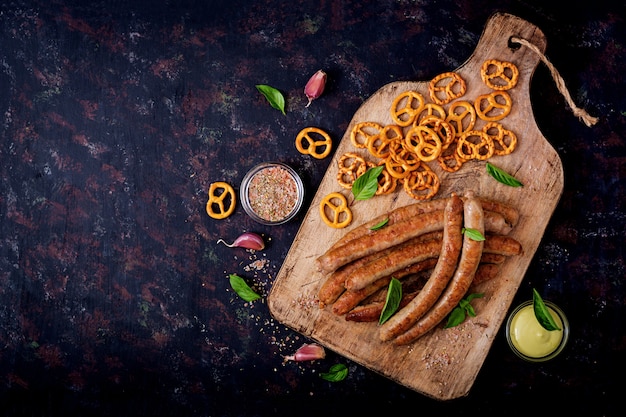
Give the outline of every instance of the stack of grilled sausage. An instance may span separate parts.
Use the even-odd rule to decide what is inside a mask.
[[[326,277],[318,295],[321,309],[331,305],[333,313],[354,321],[377,321],[384,305],[384,292],[393,277],[403,282],[403,298],[395,314],[379,328],[380,339],[400,345],[411,343],[441,322],[458,304],[472,285],[495,277],[506,258],[522,253],[521,243],[508,235],[519,219],[518,211],[513,207],[490,199],[480,198],[470,191],[461,196],[453,193],[450,197],[413,204],[396,209],[359,226],[346,234],[317,259],[317,268]],[[463,233],[463,229],[472,229],[485,236],[485,240],[473,240],[469,233]],[[383,222],[384,227],[374,228]]]

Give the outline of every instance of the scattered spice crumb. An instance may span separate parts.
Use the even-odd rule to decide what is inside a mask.
[[[315,293],[300,293],[294,301],[292,301],[292,304],[305,310],[309,310],[313,307],[318,308],[319,306],[319,299]]]
[[[263,270],[269,263],[269,260],[265,259],[259,260],[257,259],[248,265],[244,267],[244,271],[249,272],[254,270],[259,271]]]
[[[242,258],[234,254],[233,257],[245,273],[246,280],[257,293],[262,295],[262,299],[255,302],[239,304],[241,300],[233,294],[233,302],[240,306],[235,312],[240,322],[250,326],[254,326],[255,330],[265,337],[268,344],[276,347],[276,356],[281,360],[281,366],[296,366],[302,371],[310,371],[310,365],[297,363],[297,365],[292,364],[286,365],[282,362],[284,356],[292,353],[303,344],[306,340],[297,333],[278,322],[268,314],[265,305],[266,298],[275,278],[277,267],[263,252],[248,250],[247,257]],[[303,294],[298,302],[305,308],[318,305],[315,296]],[[280,368],[274,367],[274,372],[280,372]],[[224,271],[226,276],[230,272]]]

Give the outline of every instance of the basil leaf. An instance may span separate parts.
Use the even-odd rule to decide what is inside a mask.
[[[533,287],[533,306],[536,318],[543,328],[549,331],[557,330],[561,330],[558,326],[551,314],[548,308],[543,301],[539,293]]]
[[[400,302],[402,298],[402,285],[400,281],[396,278],[392,278],[389,284],[386,297],[385,303],[383,309],[379,318],[379,323],[381,325],[389,319],[397,310],[399,306]]]
[[[272,107],[280,111],[285,115],[285,100],[283,94],[278,90],[268,85],[256,85],[257,90],[263,94]]]
[[[468,316],[475,317],[476,317],[476,314],[474,309],[472,305],[468,302],[466,306],[464,306],[464,309]]]
[[[320,377],[328,381],[332,382],[336,382],[344,380],[347,376],[348,372],[348,368],[343,364],[336,364],[330,367],[330,372],[320,373]]]
[[[370,230],[375,231],[380,229],[387,225],[389,221],[389,218],[387,218],[383,220],[370,228]]]
[[[524,185],[522,183],[514,177],[501,169],[495,166],[488,162],[486,164],[486,172],[499,182],[506,185],[514,187],[519,187]]]
[[[261,296],[252,290],[248,285],[243,278],[239,276],[234,274],[230,274],[229,277],[231,288],[244,300],[249,302],[254,301],[261,298]]]
[[[457,306],[453,309],[448,318],[448,320],[445,326],[445,328],[449,328],[454,327],[462,323],[465,319],[465,312],[463,308]]]
[[[483,241],[486,239],[485,238],[481,232],[475,229],[471,228],[463,228],[461,232],[467,234],[470,239],[477,241]]]
[[[482,298],[484,295],[484,293],[472,293],[465,297],[464,299],[460,300],[459,305],[453,309],[448,318],[445,328],[454,327],[462,323],[465,319],[467,315],[473,317],[477,316],[473,307],[470,303],[474,298]]]
[[[473,293],[469,295],[466,298],[467,301],[470,302],[474,299],[476,298],[480,298],[484,297],[484,293]]]
[[[378,177],[381,173],[384,167],[383,165],[375,167],[369,169],[355,180],[352,186],[352,192],[354,196],[355,200],[366,200],[374,196],[376,191],[378,187]]]

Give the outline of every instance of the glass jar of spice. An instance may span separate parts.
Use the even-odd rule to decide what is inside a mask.
[[[304,187],[301,179],[291,167],[283,163],[277,162],[267,162],[255,166],[244,176],[240,189],[240,198],[244,209],[251,218],[264,225],[278,225],[283,224],[295,217],[302,205],[304,198]]]

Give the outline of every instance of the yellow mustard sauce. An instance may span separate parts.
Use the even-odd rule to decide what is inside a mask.
[[[532,304],[521,309],[516,313],[511,322],[510,331],[511,340],[515,348],[523,354],[529,357],[538,358],[547,356],[558,348],[563,338],[563,323],[558,314],[548,307],[550,313],[561,330],[548,331],[540,325],[535,316]]]

